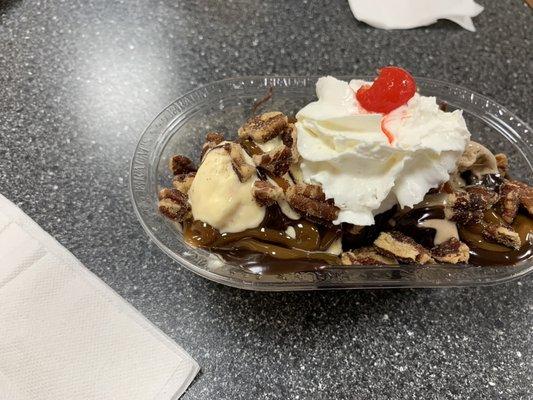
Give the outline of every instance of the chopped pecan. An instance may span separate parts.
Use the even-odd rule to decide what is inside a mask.
[[[347,252],[341,253],[341,261],[342,265],[394,265],[398,264],[397,260],[391,257],[387,257],[378,253],[374,248],[369,247],[365,247]]]
[[[191,208],[186,194],[176,189],[163,188],[159,193],[159,211],[168,218],[181,222],[191,217]]]
[[[529,214],[533,215],[533,187],[530,186],[525,183],[517,181],[512,181],[512,182],[520,187],[519,199],[524,208],[528,211]]]
[[[262,154],[253,155],[253,160],[256,165],[268,171],[276,176],[281,176],[288,172],[292,159],[291,151],[288,147],[284,146],[279,148],[278,148]]]
[[[524,188],[520,197],[521,204],[525,207],[529,214],[533,215],[533,187],[525,185],[527,186]]]
[[[206,134],[206,142],[212,142],[216,144],[220,144],[223,140],[224,142],[224,136],[221,134],[217,132],[210,132]]]
[[[435,262],[430,255],[429,251],[409,237],[397,231],[393,231],[391,232],[381,232],[377,239],[374,241],[374,245],[378,252],[389,257],[393,257],[402,262],[424,264]]]
[[[478,222],[483,219],[483,211],[491,207],[498,201],[499,195],[494,191],[488,188],[480,186],[472,186],[467,188],[463,191],[457,191],[448,195],[445,211],[445,215],[447,219],[454,221],[460,224],[465,224]]]
[[[448,195],[448,196],[445,208],[445,217],[460,224],[467,224],[473,222],[480,222],[483,218],[483,209],[476,207],[478,204],[472,204],[470,200],[470,195],[465,191],[458,191]]]
[[[281,133],[281,137],[283,144],[291,149],[292,157],[292,163],[297,163],[299,157],[299,153],[297,149],[297,136],[296,129],[294,124],[290,123],[288,126],[288,128]]]
[[[523,188],[517,182],[511,181],[506,180],[500,187],[500,200],[497,205],[497,208],[504,221],[508,223],[512,223],[518,212],[519,207],[520,203],[520,197],[522,193]]]
[[[196,173],[195,172],[191,172],[189,173],[176,175],[173,179],[172,184],[174,188],[184,193],[188,192],[191,186],[194,179]]]
[[[288,147],[291,148],[296,141],[296,133],[295,125],[291,123],[289,123],[286,129],[281,132],[280,137],[283,144]]]
[[[491,189],[486,187],[480,186],[472,186],[465,188],[470,197],[469,201],[472,208],[478,210],[485,210],[493,206],[499,199],[498,193]]]
[[[169,159],[169,168],[171,172],[175,175],[181,174],[185,174],[191,172],[195,172],[196,168],[193,163],[192,160],[185,156],[179,155],[175,155]]]
[[[339,211],[339,208],[326,199],[321,187],[317,185],[312,185],[298,184],[296,185],[292,185],[287,188],[285,194],[287,202],[295,209],[307,215],[330,221],[336,219]]]
[[[512,227],[500,226],[493,224],[484,226],[482,233],[487,240],[495,242],[514,249],[520,249],[522,243],[519,235]]]
[[[497,168],[501,176],[504,177],[507,175],[509,167],[508,157],[504,154],[500,153],[495,155],[496,162],[497,166]]]
[[[215,132],[209,132],[206,136],[205,142],[202,148],[201,157],[202,160],[204,156],[209,150],[210,150],[217,146],[224,141],[224,137],[222,134]]]
[[[299,165],[297,164],[292,164],[289,169],[289,173],[291,178],[294,183],[297,183],[304,184],[304,181],[303,174]]]
[[[280,112],[269,112],[250,118],[238,131],[239,137],[244,138],[249,137],[255,141],[263,143],[268,141],[282,133],[288,126],[288,120],[286,116]]]
[[[293,189],[295,193],[305,196],[318,201],[326,201],[325,195],[320,185],[306,184],[298,184],[294,185]]]
[[[234,170],[238,177],[241,182],[245,182],[255,174],[255,168],[247,163],[244,157],[242,147],[238,144],[230,142],[223,146],[230,156],[232,161],[232,165]]]
[[[253,196],[256,202],[261,206],[269,206],[273,204],[277,201],[283,198],[283,191],[280,187],[269,182],[259,180],[254,182],[254,185],[252,189]]]
[[[434,259],[440,262],[455,264],[460,263],[464,263],[468,262],[469,258],[469,247],[464,243],[453,237],[431,249],[431,254]]]

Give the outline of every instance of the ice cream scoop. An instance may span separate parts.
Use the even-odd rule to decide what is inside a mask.
[[[258,178],[255,174],[245,181],[241,182],[232,165],[232,160],[225,148],[219,147],[208,152],[204,158],[197,172],[188,194],[189,201],[194,219],[205,222],[222,232],[240,232],[250,228],[255,228],[260,224],[265,215],[265,208],[258,205],[253,199],[252,190],[254,182]]]

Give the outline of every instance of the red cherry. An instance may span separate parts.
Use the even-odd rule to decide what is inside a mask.
[[[397,67],[390,66],[379,69],[379,74],[372,84],[360,87],[356,94],[356,97],[362,107],[367,111],[386,114],[406,103],[413,97],[416,91],[416,84],[414,78],[404,69]]]

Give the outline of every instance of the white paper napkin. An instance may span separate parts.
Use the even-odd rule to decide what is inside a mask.
[[[85,267],[70,253],[6,198],[0,195],[0,400],[161,400],[176,399],[181,396],[199,370],[198,364],[180,347],[173,342]]]
[[[483,7],[472,0],[348,0],[352,12],[357,19],[370,25],[378,28],[387,29],[408,29],[433,24],[439,19],[448,19],[471,31],[476,31],[471,19],[483,11]]]

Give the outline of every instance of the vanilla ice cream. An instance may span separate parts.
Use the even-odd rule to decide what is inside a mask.
[[[340,210],[336,224],[346,222],[358,225],[373,225],[374,216],[398,204],[402,207],[411,206],[421,201],[428,191],[449,179],[449,175],[456,167],[457,162],[469,142],[470,135],[461,111],[445,112],[439,109],[435,97],[427,97],[416,94],[404,105],[385,115],[366,112],[358,103],[355,94],[362,85],[371,83],[353,79],[350,83],[324,76],[318,80],[316,87],[318,100],[307,105],[297,113],[297,145],[301,158],[301,168],[304,181],[321,185],[327,197],[333,199]],[[385,132],[392,136],[390,142]]]
[[[265,217],[266,209],[258,205],[253,197],[252,190],[254,182],[258,179],[256,175],[242,183],[233,169],[231,158],[227,151],[219,147],[208,152],[204,158],[196,174],[188,194],[189,201],[194,219],[202,221],[207,223],[221,232],[235,233],[259,226]],[[247,156],[248,162],[252,164],[251,160]]]

